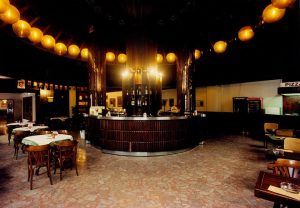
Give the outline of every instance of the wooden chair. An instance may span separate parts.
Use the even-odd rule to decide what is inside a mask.
[[[38,135],[51,134],[52,132],[48,130],[38,130],[34,132],[36,133],[34,134]]]
[[[295,151],[296,152],[300,152],[300,138],[296,138],[289,137],[285,138],[284,143],[284,149],[289,150]]]
[[[279,175],[281,175],[287,177],[300,178],[300,161],[295,160],[283,159],[280,158],[275,161],[275,162],[268,165],[268,168],[273,170],[273,173]]]
[[[42,145],[38,146],[28,146],[27,145],[26,150],[28,153],[28,182],[30,179],[30,189],[32,190],[33,185],[32,181],[33,181],[34,170],[44,166],[47,168],[47,176],[48,176],[50,180],[50,184],[53,185],[52,180],[50,168],[50,162],[51,158],[50,147],[49,145]]]
[[[268,148],[268,142],[270,139],[271,141],[270,136],[275,135],[277,129],[279,129],[279,124],[277,123],[264,123],[264,134],[265,132],[264,141],[264,147],[267,148]]]
[[[67,162],[69,162],[71,170],[74,167],[76,171],[77,176],[79,175],[78,172],[76,159],[77,155],[77,146],[78,142],[76,140],[70,141],[72,140],[65,140],[55,144],[56,150],[54,154],[55,160],[54,158],[55,163],[54,168],[54,174],[56,173],[56,169],[58,165],[60,169],[60,180],[62,180],[62,172],[67,166],[68,165]]]
[[[60,134],[69,134],[68,130],[58,130],[56,131]]]
[[[11,138],[13,129],[16,128],[21,127],[21,125],[16,125],[12,126],[7,126],[8,140],[10,146],[10,144]]]
[[[14,145],[14,155],[17,160],[18,158],[18,154],[20,146],[21,146],[21,149],[24,150],[24,145],[22,143],[23,138],[24,138],[30,135],[30,132],[28,131],[15,131],[14,134],[14,139],[13,137]]]

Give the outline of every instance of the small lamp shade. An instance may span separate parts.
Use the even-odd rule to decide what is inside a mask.
[[[51,49],[54,48],[55,44],[55,39],[50,35],[44,35],[41,40],[41,43],[43,47],[47,49]]]
[[[250,40],[254,37],[254,33],[253,29],[249,26],[244,26],[246,27],[243,27],[239,30],[238,35],[239,40],[242,41],[246,41]]]
[[[5,13],[8,8],[10,4],[8,0],[0,0],[0,14]]]
[[[65,44],[60,42],[55,44],[54,49],[55,53],[59,55],[63,55],[66,54],[67,50],[67,48]]]
[[[13,24],[17,22],[20,18],[20,14],[17,8],[11,5],[9,5],[5,12],[1,14],[0,15],[0,19],[4,22],[8,24]]]
[[[215,52],[219,54],[222,53],[224,53],[226,51],[227,47],[227,43],[224,41],[217,41],[214,45],[213,47]]]
[[[85,48],[81,49],[80,55],[81,53],[81,57],[83,60],[87,60],[88,58],[89,52],[88,48]]]
[[[80,52],[80,50],[78,46],[74,44],[73,44],[69,46],[68,49],[68,53],[71,57],[75,57],[74,58],[78,56]]]
[[[199,49],[195,49],[194,54],[195,60],[196,60],[200,59],[201,55],[201,51]]]
[[[106,61],[111,62],[113,62],[115,59],[115,54],[112,52],[107,52],[106,55]]]
[[[13,30],[14,32],[17,36],[22,38],[27,37],[30,35],[30,31],[31,27],[29,23],[23,20],[18,20],[17,22],[12,25]]]
[[[159,64],[163,62],[163,56],[161,54],[157,54],[156,59],[157,63],[159,63]]]
[[[267,23],[272,23],[276,22],[280,20],[284,17],[285,13],[285,9],[280,9],[275,7],[271,4],[267,6],[263,11],[262,18],[263,16],[263,21]]]
[[[282,9],[286,8],[292,5],[295,1],[296,0],[273,0],[271,1],[273,6],[277,8]]]
[[[176,61],[176,57],[175,53],[174,53],[170,52],[172,53],[168,53],[166,57],[167,62],[170,63],[174,63]]]
[[[122,53],[118,55],[118,62],[121,63],[126,63],[127,59],[127,55],[123,53]]]
[[[33,43],[37,43],[41,42],[41,41],[43,37],[43,33],[40,29],[33,27],[31,27],[29,36],[28,37],[29,40]]]

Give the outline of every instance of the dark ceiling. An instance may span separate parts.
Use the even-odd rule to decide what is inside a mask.
[[[191,51],[196,48],[203,50],[203,56],[195,65],[196,72],[195,81],[198,86],[242,82],[269,79],[300,80],[300,73],[298,61],[300,57],[299,36],[299,0],[287,11],[285,17],[278,23],[259,25],[263,10],[272,0],[210,0],[206,1],[186,0],[109,0],[105,1],[89,0],[11,0],[12,4],[16,5],[21,12],[21,17],[36,26],[62,41],[75,43],[81,46],[90,46],[126,52],[126,39],[133,34],[142,34],[157,43],[158,51],[165,53],[171,51]],[[58,56],[33,45],[26,40],[18,38],[12,33],[11,26],[2,24],[0,29],[0,74],[12,76],[60,82],[70,85],[81,85],[87,83],[88,73],[86,63],[82,61]],[[246,43],[235,40],[238,30],[247,24],[255,27],[255,38]],[[227,52],[218,56],[211,51],[212,44],[218,40],[225,40],[230,41]]]

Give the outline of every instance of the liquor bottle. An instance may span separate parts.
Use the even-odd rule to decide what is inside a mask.
[[[145,89],[145,95],[148,95],[148,88],[146,84]]]
[[[132,87],[131,101],[131,106],[135,106],[135,91]]]

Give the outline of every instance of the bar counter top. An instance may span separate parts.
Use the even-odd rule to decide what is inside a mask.
[[[108,117],[102,116],[90,116],[98,119],[109,120],[178,120],[187,119],[191,117],[185,116],[166,116],[150,117],[151,116],[145,117],[137,117],[139,116],[133,117],[117,116],[112,116]]]

